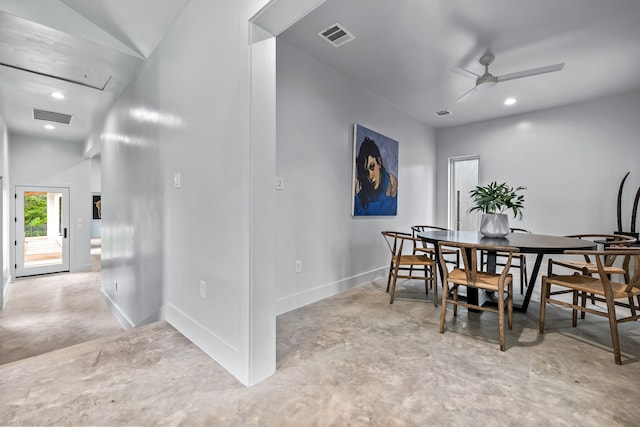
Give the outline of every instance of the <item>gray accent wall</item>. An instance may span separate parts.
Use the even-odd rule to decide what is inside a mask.
[[[393,105],[284,41],[277,40],[277,175],[283,178],[284,189],[276,192],[276,284],[277,312],[282,313],[383,276],[389,260],[389,251],[380,233],[384,229],[410,232],[410,225],[435,223],[435,132],[428,126],[402,112]],[[394,217],[351,217],[353,190],[353,127],[355,122],[399,141],[398,215]],[[302,260],[302,272],[296,274],[295,263]]]
[[[629,231],[633,199],[640,184],[640,90],[557,108],[437,131],[437,220],[446,224],[447,212],[448,158],[457,156],[480,155],[479,180],[480,185],[496,180],[526,186],[524,218],[521,222],[510,219],[513,224],[542,234],[611,233],[617,228],[616,205],[619,182],[630,171],[623,194],[623,229]]]

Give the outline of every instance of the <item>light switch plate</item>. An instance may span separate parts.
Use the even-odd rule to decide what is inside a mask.
[[[174,188],[181,188],[181,175],[179,172],[175,172],[173,178],[174,184]]]

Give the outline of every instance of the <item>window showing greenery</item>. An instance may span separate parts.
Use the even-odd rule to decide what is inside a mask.
[[[31,237],[46,236],[47,232],[47,193],[33,193],[25,193],[24,208],[25,237]]]

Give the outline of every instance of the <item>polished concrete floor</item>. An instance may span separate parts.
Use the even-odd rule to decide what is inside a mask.
[[[424,299],[420,284],[399,286],[397,302],[390,306],[383,282],[376,282],[281,315],[277,320],[277,373],[251,388],[246,388],[167,323],[161,322],[128,331],[113,331],[93,340],[0,366],[0,425],[9,425],[328,426],[471,426],[484,425],[507,426],[640,426],[640,408],[637,397],[640,386],[640,324],[633,322],[621,325],[623,366],[614,365],[606,319],[589,316],[572,329],[569,311],[554,307],[548,309],[547,333],[537,334],[538,304],[534,302],[526,314],[516,313],[513,330],[507,332],[507,351],[499,352],[497,337],[497,316],[491,313],[469,314],[462,308],[456,321],[448,312],[446,333],[438,333],[438,309]],[[40,322],[33,320],[23,323],[24,346],[29,347]],[[82,292],[49,289],[68,305],[83,304],[71,301]],[[108,330],[114,322],[100,316],[93,321],[97,329]],[[98,288],[97,279],[76,287]],[[32,294],[27,305],[45,304]],[[0,326],[4,328],[11,315],[3,315]],[[73,322],[59,329],[73,329]],[[52,299],[45,291],[39,297]]]

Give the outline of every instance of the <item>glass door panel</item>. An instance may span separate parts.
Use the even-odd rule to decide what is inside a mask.
[[[68,197],[68,188],[21,187],[16,187],[16,277],[65,271],[69,271],[68,224],[69,220]]]

